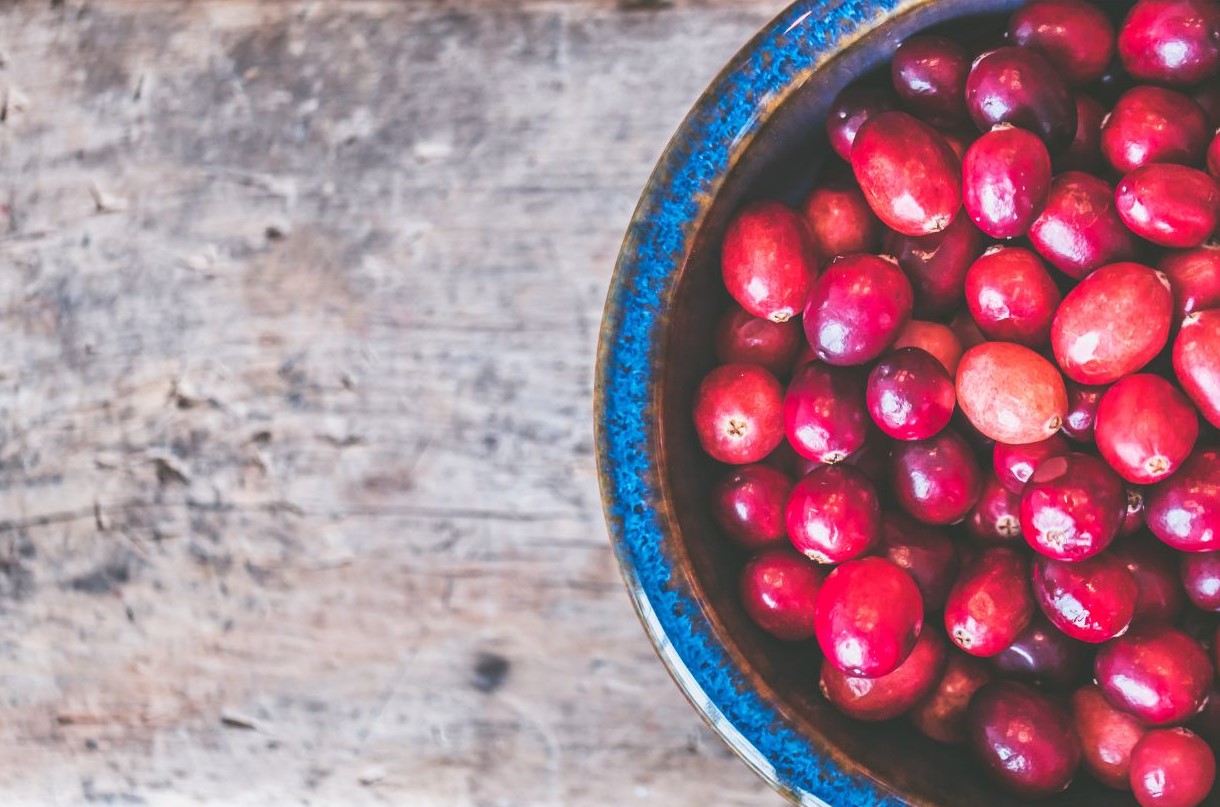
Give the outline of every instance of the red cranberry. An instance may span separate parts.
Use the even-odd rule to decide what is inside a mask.
[[[1126,489],[1127,502],[1126,511],[1119,533],[1123,536],[1133,535],[1141,530],[1146,526],[1144,517],[1145,503],[1145,496],[1142,488],[1127,484]]]
[[[1183,389],[1206,419],[1214,426],[1220,427],[1220,308],[1206,311],[1193,312],[1184,319],[1173,347],[1173,367]]]
[[[1064,81],[1047,59],[1035,51],[1019,47],[1001,47],[980,55],[973,64],[966,83],[966,102],[971,118],[980,131],[987,131],[997,124],[1006,123],[1032,131],[1052,149],[1061,150],[1072,142],[1077,126],[1074,98]]]
[[[1175,472],[1191,453],[1198,435],[1198,418],[1188,399],[1172,384],[1160,376],[1149,374],[1135,374],[1119,380],[1106,391],[1097,408],[1096,425],[1096,443],[1103,458],[1127,481],[1138,484],[1150,484],[1163,480]]]
[[[915,522],[895,512],[883,516],[881,554],[910,575],[920,590],[926,610],[939,610],[943,605],[959,569],[959,562],[954,544],[947,536],[935,529]]]
[[[970,702],[976,692],[991,680],[991,675],[986,666],[977,659],[951,651],[942,676],[929,695],[909,712],[910,720],[922,734],[938,742],[949,744],[966,742],[967,734],[967,710]]]
[[[1066,151],[1054,156],[1054,165],[1060,171],[1072,170],[1093,172],[1099,169],[1102,163],[1101,140],[1101,129],[1103,120],[1108,112],[1097,100],[1082,94],[1076,94],[1075,99],[1078,123],[1076,135]]]
[[[1120,559],[1108,553],[1103,552],[1085,560],[1071,563],[1040,557],[1035,558],[1033,565],[1032,590],[1043,613],[1054,626],[1071,638],[1090,643],[1100,643],[1120,635],[1127,630],[1133,620],[1138,588],[1134,578]]]
[[[895,257],[911,281],[915,294],[915,312],[922,316],[939,316],[956,308],[961,304],[967,270],[981,251],[983,236],[967,216],[957,216],[944,232],[920,237],[910,237],[891,232],[886,238],[884,248],[887,253]]]
[[[1212,131],[1204,111],[1194,100],[1184,94],[1160,87],[1141,85],[1128,90],[1117,102],[1101,128],[1101,149],[1109,163],[1120,173],[1127,173],[1151,163],[1179,163],[1187,166],[1201,161]]]
[[[835,99],[827,115],[826,129],[830,144],[842,159],[850,161],[854,140],[859,129],[866,120],[875,115],[898,107],[898,100],[889,89],[864,85],[852,85],[843,90]]]
[[[982,332],[990,339],[1012,342],[1035,348],[1049,342],[1051,322],[1062,297],[1058,287],[1040,259],[1029,250],[1012,247],[992,247],[971,265],[966,277],[966,300],[971,313]]]
[[[1052,325],[1051,338],[1055,359],[1066,375],[1078,383],[1090,385],[1109,384],[1144,367],[1167,343],[1174,303],[1167,279],[1155,270],[1137,263],[1124,262],[1105,266],[1084,279],[1065,297],[1056,314]]]
[[[985,686],[976,693],[968,711],[971,747],[976,756],[995,779],[1021,796],[1039,798],[1062,792],[1071,782],[1080,761],[1081,750],[1069,716],[1050,699],[1024,684],[998,680]]]
[[[735,304],[723,314],[718,323],[715,336],[716,358],[722,363],[758,364],[777,376],[786,376],[803,340],[800,325],[792,320],[779,323],[753,316]]]
[[[803,320],[806,336],[819,358],[830,364],[841,366],[863,364],[881,355],[894,340],[910,318],[913,302],[912,286],[897,265],[875,255],[857,254],[842,258],[830,266],[816,282],[805,307]]]
[[[1194,606],[1202,610],[1220,614],[1220,552],[1203,552],[1201,553],[1183,553],[1180,558],[1180,576],[1186,595]]]
[[[1093,441],[1097,407],[1102,397],[1108,388],[1103,386],[1090,386],[1067,382],[1066,386],[1069,408],[1061,428],[1062,433],[1078,442],[1088,443]]]
[[[1004,547],[987,549],[965,567],[949,594],[944,611],[945,628],[954,644],[971,655],[983,657],[994,656],[1009,646],[1027,626],[1035,611],[1035,606],[1029,585],[1028,563],[1017,551]]]
[[[1149,622],[1170,622],[1176,619],[1181,612],[1184,605],[1183,591],[1178,578],[1176,554],[1167,547],[1145,535],[1116,541],[1110,551],[1123,562],[1136,581],[1138,592],[1135,604],[1134,623]]]
[[[713,487],[711,497],[711,512],[717,523],[734,542],[747,550],[758,550],[788,543],[784,519],[785,507],[794,483],[783,472],[764,464],[754,464],[734,468]]]
[[[1199,247],[1178,252],[1170,252],[1163,257],[1157,268],[1168,277],[1174,297],[1174,321],[1179,322],[1189,313],[1205,309],[1220,307],[1220,245],[1206,244]]]
[[[1022,541],[1019,514],[1020,496],[1011,492],[993,476],[988,476],[978,501],[966,520],[966,526],[971,535],[984,545],[1021,545]]]
[[[921,522],[932,524],[952,524],[962,519],[974,505],[980,492],[981,482],[977,464],[969,446],[959,434],[951,429],[946,429],[928,440],[895,443],[892,453],[892,484],[896,498],[904,510]]]
[[[1027,542],[1040,554],[1057,560],[1080,561],[1097,554],[1114,540],[1125,511],[1126,503],[1125,490],[1119,477],[1101,461],[1084,453],[1045,459],[1034,473],[1023,491],[1020,509],[1022,530]]]
[[[1072,452],[1070,446],[1060,435],[1054,435],[1044,441],[1020,445],[996,444],[993,451],[993,466],[996,477],[1010,493],[1020,495],[1036,469],[1046,459],[1056,456],[1064,456]]]
[[[966,78],[970,68],[970,57],[961,45],[945,37],[925,34],[912,37],[904,41],[898,48],[891,63],[891,73],[895,91],[912,113],[935,126],[944,127],[967,121],[967,114],[964,99]]]
[[[1063,378],[1050,362],[1027,347],[1007,342],[988,342],[972,348],[964,354],[959,364],[956,383],[959,406],[974,427],[991,439],[1007,444],[1022,444],[1046,440],[1058,430],[1067,411],[1067,396]]]
[[[1097,81],[1105,71],[1115,51],[1115,32],[1112,24],[1104,12],[1096,6],[1083,0],[1035,0],[1013,12],[1008,25],[1008,37],[1015,44],[1039,51],[1052,63],[1062,77],[1072,86],[1081,87]]]
[[[882,227],[880,222],[872,212],[859,188],[853,185],[837,184],[816,187],[806,199],[802,208],[803,217],[809,229],[815,253],[827,262],[838,256],[858,253],[875,252],[880,246]]]
[[[1029,228],[1029,238],[1036,251],[1057,268],[1073,278],[1080,279],[1101,266],[1117,261],[1130,260],[1135,254],[1135,240],[1118,215],[1114,205],[1114,190],[1103,180],[1079,171],[1068,171],[1053,178],[1044,211]]]
[[[1039,612],[1034,615],[1025,629],[1003,650],[990,659],[995,669],[1006,676],[1042,687],[1053,689],[1066,689],[1077,686],[1091,676],[1091,646],[1068,637],[1048,622]]]
[[[1220,67],[1220,10],[1212,0],[1140,0],[1130,11],[1119,32],[1117,44],[1120,57],[1125,68],[1137,80],[1180,85],[1195,84],[1215,74]]]
[[[836,368],[813,361],[797,370],[789,384],[783,404],[783,424],[788,440],[797,453],[809,459],[830,464],[837,463],[864,446],[870,420],[866,408],[863,377],[855,370]]]
[[[815,601],[825,575],[821,569],[789,548],[770,548],[754,557],[743,569],[740,584],[740,594],[744,609],[753,621],[765,631],[783,640],[794,641],[805,640],[814,637]]]
[[[916,320],[910,320],[899,334],[892,347],[895,351],[908,347],[919,348],[933,355],[951,375],[955,374],[962,352],[962,346],[956,334],[949,327],[939,323]]]
[[[884,558],[869,557],[843,563],[827,577],[818,595],[816,606],[816,637],[826,659],[838,669],[856,676],[879,677],[894,671],[910,654],[921,631],[923,616],[923,606],[919,590],[909,575]]]
[[[874,546],[880,537],[881,516],[877,495],[867,477],[856,467],[844,465],[823,466],[812,471],[796,484],[789,499],[786,510],[787,532],[794,547],[811,560],[825,564],[838,563],[862,555]]]
[[[804,224],[796,213],[778,202],[764,201],[747,206],[730,222],[724,239],[721,256],[722,275],[727,291],[744,309],[753,315],[778,322],[786,321],[799,312],[807,297],[817,271],[817,262]]]
[[[919,236],[942,231],[951,223],[961,206],[961,163],[941,134],[929,125],[905,113],[890,110],[873,116],[861,126],[852,150],[851,164],[857,180],[871,208],[886,225],[905,235]]]
[[[878,427],[890,437],[901,440],[922,440],[933,436],[947,426],[953,413],[956,400],[953,380],[940,362],[930,354],[917,348],[902,348],[883,357],[870,372],[866,388],[866,399],[871,416]]]
[[[1138,803],[1143,807],[1196,807],[1206,800],[1215,782],[1216,766],[1214,753],[1206,742],[1187,728],[1152,729],[1136,744],[1131,754],[1129,783]]]
[[[1198,449],[1172,477],[1150,488],[1146,500],[1146,518],[1149,529],[1166,544],[1181,551],[1192,552],[1220,550],[1220,449]]]
[[[822,663],[820,686],[822,693],[830,703],[847,716],[864,721],[884,721],[900,716],[925,697],[937,683],[944,669],[946,657],[946,644],[935,630],[923,631],[910,654],[894,671],[879,677],[853,676],[843,672],[827,660]]]
[[[1095,659],[1094,674],[1106,698],[1113,706],[1131,714],[1149,725],[1166,725],[1184,721],[1199,711],[1210,691],[1215,673],[1203,647],[1183,632],[1166,625],[1143,625],[1102,646]]]
[[[1145,733],[1143,726],[1133,717],[1109,705],[1097,685],[1088,685],[1076,691],[1071,699],[1074,726],[1081,743],[1084,767],[1103,785],[1114,789],[1125,790],[1129,788],[1129,775],[1132,750]]]
[[[1027,131],[1004,123],[981,136],[971,145],[962,162],[963,202],[967,213],[980,230],[994,238],[1011,238],[1024,235],[1044,207],[1051,179],[1051,160],[1045,146],[1037,136]]]
[[[1136,234],[1158,245],[1177,248],[1195,247],[1206,241],[1220,222],[1220,188],[1213,177],[1197,169],[1179,165],[1156,163],[1134,170],[1122,179],[1116,188],[1116,208],[1124,223]]]
[[[694,423],[703,449],[717,461],[732,464],[745,464],[760,461],[776,447],[784,436],[783,389],[772,374],[757,365],[729,364],[714,369],[704,378],[696,392],[694,406]]]

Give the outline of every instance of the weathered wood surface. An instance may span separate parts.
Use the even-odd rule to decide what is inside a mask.
[[[0,584],[0,804],[400,804],[421,807],[779,803],[704,729],[659,665],[628,605],[604,535],[591,446],[592,365],[598,319],[618,242],[642,184],[675,124],[716,70],[783,2],[558,2],[122,2],[4,4],[0,18]]]

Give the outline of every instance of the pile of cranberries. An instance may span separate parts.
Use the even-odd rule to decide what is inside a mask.
[[[1081,768],[1105,786],[1132,791],[1141,805],[1199,805],[1215,783],[1214,743],[1220,742],[1220,637],[1220,247],[1214,243],[1220,216],[1220,4],[1215,0],[1143,0],[1118,8],[1074,0],[1034,0],[1011,15],[1004,33],[981,47],[929,32],[898,46],[884,80],[865,80],[838,95],[825,122],[830,145],[839,157],[798,207],[763,199],[738,210],[722,241],[722,280],[733,301],[714,334],[718,365],[700,383],[692,411],[703,450],[724,467],[708,499],[722,532],[752,555],[739,578],[743,607],[760,628],[785,641],[816,641],[822,653],[820,691],[839,711],[863,721],[905,718],[936,743],[967,743],[983,769],[1018,795],[1040,797],[1065,790]]]

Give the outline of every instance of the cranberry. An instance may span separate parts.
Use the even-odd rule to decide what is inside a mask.
[[[855,138],[859,129],[866,120],[875,115],[898,107],[898,100],[889,89],[858,84],[847,87],[836,97],[827,115],[826,128],[830,144],[842,159],[850,160]]]
[[[1151,163],[1177,163],[1188,165],[1200,162],[1212,131],[1204,111],[1194,100],[1184,94],[1160,87],[1141,85],[1128,90],[1117,102],[1101,128],[1101,149],[1109,163],[1120,173],[1126,173]]]
[[[1178,578],[1176,554],[1167,547],[1145,535],[1116,541],[1110,552],[1122,561],[1136,581],[1138,592],[1135,604],[1134,623],[1149,622],[1170,622],[1176,619],[1181,612],[1184,605],[1183,591]]]
[[[935,687],[944,669],[946,657],[946,643],[935,630],[923,631],[909,655],[893,672],[877,677],[854,676],[843,672],[827,660],[822,663],[820,685],[821,691],[828,701],[844,714],[857,720],[880,721],[893,719],[908,711]]]
[[[941,134],[929,125],[905,113],[890,110],[873,116],[861,126],[852,150],[851,164],[857,180],[871,208],[886,225],[905,235],[919,236],[942,231],[950,224],[961,206],[961,163]]]
[[[815,188],[806,199],[802,207],[803,217],[809,229],[815,253],[827,262],[838,256],[858,253],[875,252],[880,246],[882,227],[880,222],[872,212],[859,188],[844,182]]]
[[[1208,172],[1214,177],[1220,177],[1220,133],[1210,139],[1208,146],[1206,150],[1205,161]]]
[[[1077,690],[1071,698],[1071,706],[1076,733],[1081,742],[1083,762],[1086,769],[1102,784],[1113,789],[1125,790],[1129,788],[1129,775],[1132,750],[1145,733],[1143,726],[1133,717],[1109,705],[1097,685],[1089,685]]]
[[[1151,484],[1167,478],[1186,460],[1194,446],[1198,435],[1198,418],[1188,399],[1172,384],[1160,376],[1149,374],[1135,374],[1119,380],[1106,391],[1098,405],[1096,419],[1096,443],[1103,458],[1127,481],[1138,484]]]
[[[1104,552],[1084,560],[1070,563],[1042,557],[1034,558],[1032,588],[1035,598],[1044,614],[1053,625],[1071,638],[1090,643],[1100,643],[1123,634],[1132,623],[1138,591],[1136,581],[1121,559]]]
[[[1202,610],[1220,614],[1220,551],[1196,553],[1182,553],[1180,560],[1180,576],[1186,595],[1194,606]]]
[[[717,461],[732,464],[746,464],[763,460],[784,437],[783,389],[772,374],[757,365],[729,364],[715,368],[704,378],[696,392],[694,406],[694,423],[703,449]]]
[[[886,355],[875,365],[868,378],[866,389],[866,399],[870,414],[878,427],[890,437],[901,440],[922,440],[933,436],[947,426],[953,413],[956,400],[953,380],[940,362],[930,354],[917,348],[904,348]]]
[[[753,315],[778,322],[786,321],[799,312],[807,297],[817,271],[817,263],[805,225],[794,211],[777,202],[763,201],[743,208],[729,224],[722,247],[721,265],[724,284],[730,295],[747,311]]]
[[[1028,564],[1019,552],[1009,548],[997,547],[986,550],[965,567],[949,594],[944,611],[945,628],[953,642],[961,649],[972,655],[983,657],[996,655],[1010,645],[1027,626],[1035,611],[1035,605],[1029,586]]]
[[[1126,499],[1122,481],[1105,463],[1084,453],[1046,459],[1032,475],[1022,494],[1020,509],[1022,530],[1026,540],[1036,551],[1047,557],[1059,560],[1080,561],[1097,554],[1114,540],[1125,511]]]
[[[1091,97],[1078,93],[1075,97],[1078,123],[1076,135],[1066,151],[1053,156],[1055,167],[1060,171],[1095,171],[1102,165],[1101,138],[1101,127],[1107,112],[1101,104]]]
[[[1129,260],[1135,256],[1135,240],[1118,215],[1114,205],[1114,190],[1103,180],[1079,171],[1067,171],[1054,178],[1042,213],[1029,228],[1029,238],[1036,251],[1057,268],[1073,278],[1080,279],[1101,266],[1117,261]]]
[[[1008,444],[1032,443],[1048,439],[1058,430],[1067,411],[1067,396],[1063,378],[1050,362],[1027,347],[1007,342],[988,342],[969,349],[959,363],[956,383],[959,406],[974,427],[991,439]]]
[[[1202,736],[1214,747],[1220,744],[1220,689],[1214,687],[1209,695],[1203,710],[1189,722],[1189,728]]]
[[[838,669],[856,676],[879,677],[894,671],[910,654],[921,631],[923,619],[923,606],[919,590],[909,575],[892,563],[882,558],[870,557],[843,563],[826,578],[817,597],[815,622],[817,640],[827,660]]]
[[[908,237],[895,232],[887,236],[884,247],[887,253],[895,257],[911,281],[915,294],[915,312],[922,316],[939,316],[956,308],[961,304],[967,270],[981,252],[983,236],[967,216],[958,216],[943,232],[920,237]]]
[[[971,749],[994,778],[1018,794],[1033,798],[1045,797],[1065,790],[1071,782],[1080,761],[1081,749],[1069,716],[1050,699],[1024,684],[998,680],[979,689],[968,709]]]
[[[981,331],[990,339],[1013,342],[1035,348],[1049,342],[1051,322],[1062,297],[1058,287],[1040,259],[1029,250],[1013,247],[992,247],[971,265],[966,277],[966,300],[970,311]]]
[[[906,40],[897,49],[891,63],[891,72],[894,88],[908,110],[934,126],[945,127],[966,121],[967,115],[964,99],[966,78],[970,68],[970,57],[962,46],[952,40],[937,35],[917,35]]]
[[[845,459],[845,463],[857,468],[867,477],[879,491],[887,490],[889,479],[889,464],[891,441],[874,426],[869,426],[864,445]]]
[[[1126,512],[1119,533],[1123,536],[1133,535],[1141,530],[1146,526],[1144,514],[1145,510],[1145,497],[1142,487],[1127,485],[1126,490],[1127,501]]]
[[[1096,411],[1101,398],[1108,388],[1103,386],[1087,386],[1068,381],[1066,385],[1069,408],[1060,431],[1070,438],[1078,442],[1088,443],[1093,441]]]
[[[928,696],[908,713],[911,721],[922,734],[940,743],[961,743],[967,739],[967,710],[970,702],[976,692],[991,680],[991,675],[984,664],[969,656],[951,652],[947,659],[943,674]]]
[[[1174,297],[1174,321],[1179,322],[1189,313],[1205,309],[1220,307],[1220,245],[1206,244],[1199,247],[1178,252],[1170,252],[1163,257],[1157,268],[1168,277]]]
[[[825,564],[838,563],[862,555],[876,544],[880,536],[881,515],[877,495],[867,477],[857,468],[845,464],[815,468],[795,485],[786,507],[787,532],[794,547],[811,560]]]
[[[863,364],[877,357],[887,349],[910,318],[913,302],[911,284],[896,264],[874,255],[857,254],[842,258],[830,266],[816,282],[804,310],[803,322],[807,338],[818,357],[830,364],[841,366]]]
[[[805,640],[814,637],[815,601],[825,575],[821,569],[790,549],[781,547],[768,549],[754,557],[743,569],[740,584],[740,594],[744,609],[753,621],[765,631],[783,640],[792,641]]]
[[[962,352],[962,346],[956,334],[949,327],[939,323],[916,320],[910,320],[899,334],[892,347],[896,350],[908,347],[919,348],[933,355],[951,375],[955,374]]]
[[[1131,714],[1149,725],[1166,725],[1184,721],[1199,711],[1211,689],[1214,669],[1203,647],[1183,632],[1169,626],[1149,624],[1134,628],[1125,635],[1102,646],[1095,659],[1094,674],[1106,698],[1113,706]]]
[[[1215,783],[1216,765],[1214,752],[1202,738],[1185,728],[1152,729],[1136,744],[1131,754],[1129,784],[1141,807],[1196,807],[1204,802]]]
[[[1051,180],[1051,160],[1045,146],[1037,136],[1028,131],[1002,123],[973,142],[962,161],[963,203],[967,213],[980,230],[994,238],[1010,238],[1022,236],[1041,212],[1046,200]]]
[[[757,550],[787,543],[787,535],[784,519],[785,506],[794,483],[784,473],[768,465],[753,464],[734,468],[713,487],[711,497],[711,512],[717,523],[734,542],[747,550]]]
[[[1000,672],[1014,679],[1053,689],[1067,689],[1078,685],[1091,675],[1091,646],[1070,638],[1049,623],[1040,613],[1036,613],[1022,632],[1000,653],[991,658],[992,665]]]
[[[1008,36],[1012,43],[1039,51],[1052,63],[1062,77],[1072,86],[1078,87],[1088,85],[1099,79],[1107,68],[1115,50],[1115,30],[1106,14],[1096,6],[1083,0],[1035,0],[1013,12],[1008,25]]]
[[[1046,459],[1071,453],[1071,446],[1060,435],[1054,435],[1044,441],[1020,445],[996,444],[993,451],[993,465],[996,477],[1009,492],[1020,495],[1036,469]]]
[[[1206,419],[1214,426],[1220,427],[1220,308],[1206,311],[1193,312],[1183,319],[1180,331],[1173,345],[1173,367],[1183,389]]]
[[[1019,47],[1000,47],[978,57],[973,64],[966,83],[966,102],[971,118],[980,131],[987,131],[997,124],[1006,123],[1033,131],[1053,150],[1065,149],[1073,140],[1077,124],[1074,98],[1064,81],[1047,59],[1035,51]]]
[[[1207,240],[1220,221],[1220,188],[1213,177],[1197,169],[1179,165],[1156,163],[1134,170],[1122,179],[1116,188],[1116,208],[1124,223],[1136,234],[1158,245],[1177,248],[1195,247]]]
[[[780,323],[757,317],[734,305],[723,314],[717,326],[715,337],[716,357],[722,363],[758,364],[777,376],[786,375],[803,341],[800,325],[792,320]]]
[[[949,322],[949,327],[957,336],[963,349],[967,350],[987,341],[986,337],[982,334],[973,318],[967,310],[958,312]]]
[[[978,501],[966,520],[966,526],[971,535],[983,544],[1006,545],[1020,545],[1022,541],[1019,514],[1020,496],[1011,492],[993,476],[989,476],[985,482]]]
[[[1203,83],[1194,88],[1191,92],[1192,99],[1202,107],[1208,116],[1209,128],[1214,129],[1220,126],[1220,82],[1214,79]]]
[[[1117,44],[1120,57],[1125,68],[1137,80],[1171,84],[1188,85],[1197,83],[1215,74],[1220,67],[1220,10],[1212,0],[1140,0],[1130,11],[1119,32]]]
[[[1220,449],[1211,448],[1196,451],[1172,477],[1150,488],[1146,500],[1146,515],[1148,528],[1166,544],[1181,551],[1194,552],[1220,550]]]
[[[883,516],[881,554],[910,575],[920,590],[926,610],[937,610],[942,607],[959,569],[959,562],[954,544],[947,536],[935,529],[915,522],[895,512]]]
[[[931,524],[952,524],[962,519],[974,505],[980,492],[981,482],[977,464],[969,446],[959,434],[951,429],[945,429],[928,440],[895,443],[892,453],[892,484],[897,501],[905,511],[920,521]]]
[[[789,442],[800,456],[820,462],[837,463],[864,446],[870,421],[865,403],[864,378],[856,371],[812,362],[797,370],[789,384],[783,404],[783,425]]]
[[[1107,265],[1081,281],[1063,300],[1052,323],[1051,340],[1055,359],[1068,377],[1082,384],[1109,384],[1144,367],[1166,345],[1170,327],[1173,303],[1168,281],[1163,275],[1144,265],[1126,262]]]

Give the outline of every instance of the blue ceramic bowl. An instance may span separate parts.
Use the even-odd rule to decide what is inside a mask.
[[[1024,803],[989,785],[962,750],[941,747],[918,736],[903,720],[867,726],[841,718],[818,695],[815,651],[771,640],[749,622],[736,599],[737,576],[744,559],[718,533],[707,512],[706,494],[714,467],[700,451],[690,420],[691,397],[699,379],[713,366],[711,345],[715,318],[728,302],[719,280],[718,247],[727,218],[743,202],[763,194],[798,201],[809,188],[823,159],[831,153],[822,133],[826,110],[838,91],[854,79],[887,63],[898,43],[917,30],[959,19],[966,35],[986,35],[987,27],[976,15],[1003,13],[1021,0],[799,0],[759,33],[730,63],[692,109],[667,148],[646,187],[619,256],[604,315],[598,359],[596,406],[598,460],[605,513],[625,581],[645,628],[678,685],[715,731],[760,775],[796,803],[844,807],[909,804],[1005,807]],[[1133,804],[1131,799],[1080,781],[1065,794],[1042,805]]]

